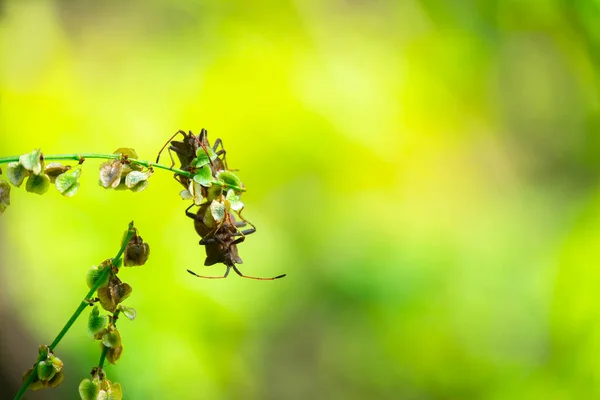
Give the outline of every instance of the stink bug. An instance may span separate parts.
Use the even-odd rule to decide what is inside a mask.
[[[193,205],[186,210],[186,215],[194,220],[194,225],[197,232],[201,237],[199,244],[206,246],[206,258],[204,264],[208,266],[218,263],[223,263],[227,268],[223,276],[205,276],[199,275],[188,269],[189,273],[199,278],[216,279],[222,279],[227,277],[231,268],[240,276],[246,278],[260,280],[274,280],[286,276],[285,274],[270,278],[256,277],[245,275],[240,272],[236,265],[243,263],[242,259],[238,255],[237,245],[245,240],[246,235],[250,235],[256,231],[256,227],[246,220],[236,221],[232,212],[226,209],[224,214],[222,220],[216,220],[211,209],[210,204],[214,204],[214,201],[210,203],[203,203],[195,214],[189,211]],[[240,231],[240,229],[249,225],[251,227]]]

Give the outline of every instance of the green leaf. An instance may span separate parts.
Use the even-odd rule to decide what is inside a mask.
[[[206,165],[199,169],[198,169],[196,174],[193,178],[194,181],[205,187],[210,187],[212,182],[213,182],[212,172],[210,168],[210,166]]]
[[[201,147],[199,147],[196,152],[196,159],[192,163],[196,168],[200,168],[208,164],[217,158],[217,156],[213,149],[209,147],[206,147],[206,151]]]
[[[21,165],[29,171],[33,172],[33,174],[38,175],[42,172],[42,156],[41,149],[37,149],[29,153],[20,156],[19,161]]]
[[[90,314],[88,320],[87,328],[88,332],[93,337],[99,332],[103,330],[106,326],[107,322],[107,315],[99,315],[99,309],[97,305],[95,305]]]
[[[121,175],[123,171],[123,165],[119,160],[115,160],[111,162],[105,162],[100,165],[100,183],[103,187],[108,189],[112,189],[116,188],[119,184],[121,179]]]
[[[8,164],[7,171],[7,175],[10,182],[16,187],[20,187],[24,180],[29,174],[29,172],[21,163],[17,162],[13,162]]]
[[[221,171],[217,174],[217,178],[224,183],[225,187],[229,189],[233,189],[238,192],[242,192],[246,190],[240,179],[236,175],[230,171]]]
[[[138,192],[143,190],[147,187],[148,183],[147,179],[153,174],[150,172],[132,171],[128,173],[125,179],[125,184],[131,191]]]
[[[226,212],[226,208],[224,204],[217,201],[213,201],[210,206],[211,214],[215,222],[219,223],[223,221],[225,217]]]
[[[82,380],[79,386],[79,393],[82,400],[96,400],[97,396],[98,396],[99,390],[97,383],[94,382],[87,378]]]
[[[0,180],[0,216],[4,211],[10,204],[10,195],[11,187],[8,182],[4,181],[5,180]]]
[[[27,181],[26,186],[26,191],[34,193],[41,195],[47,192],[50,185],[50,181],[48,176],[44,174],[40,175],[30,175]]]
[[[78,167],[74,169],[61,174],[56,178],[55,185],[57,189],[63,196],[70,197],[76,194],[80,184],[78,180],[81,175],[81,169],[82,168]]]

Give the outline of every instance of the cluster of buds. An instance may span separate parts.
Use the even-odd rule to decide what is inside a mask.
[[[81,400],[106,400],[104,399],[118,400],[122,400],[122,389],[120,383],[114,381],[114,383],[107,379],[104,373],[100,368],[96,370],[91,379],[86,378],[79,384],[79,392]]]
[[[134,149],[128,148],[119,148],[112,154],[121,154],[120,158],[109,162],[105,162],[100,165],[100,171],[99,184],[107,189],[128,190],[135,192],[139,192],[145,189],[148,185],[148,179],[153,173],[152,167],[146,168],[139,164],[134,164],[129,161],[131,159],[137,159],[137,154]]]
[[[113,383],[108,380],[102,367],[104,359],[114,365],[122,355],[123,347],[120,334],[116,324],[120,314],[131,320],[135,319],[137,313],[134,309],[120,304],[132,294],[132,287],[118,278],[119,266],[114,263],[112,259],[107,259],[98,266],[94,266],[87,272],[86,281],[89,288],[97,288],[97,297],[90,300],[89,304],[94,306],[88,318],[87,330],[91,337],[100,342],[101,354],[100,365],[93,368],[91,373],[92,377],[84,379],[80,384],[79,391],[82,400],[118,399],[122,399],[121,386],[117,383]],[[149,255],[149,247],[137,233],[136,229],[131,227],[135,232],[126,246],[123,255],[123,265],[127,267],[144,265]],[[106,311],[111,314],[101,314],[100,308]]]
[[[47,192],[51,184],[63,195],[67,197],[73,196],[77,191],[79,187],[79,180],[81,173],[81,166],[74,167],[56,162],[45,164],[44,158],[40,149],[36,149],[31,152],[20,156],[18,161],[9,163],[7,167],[7,174],[8,180],[14,187],[20,187],[26,181],[26,191],[42,195]],[[0,181],[0,215],[10,203],[10,185],[5,181]]]
[[[18,188],[26,181],[26,191],[42,195],[46,193],[52,184],[64,197],[70,197],[76,194],[80,186],[79,178],[82,172],[81,164],[86,160],[82,157],[77,157],[78,163],[75,167],[57,162],[45,163],[44,156],[40,148],[20,156],[18,161],[7,163],[7,174],[8,182],[0,179],[0,214],[2,214],[10,204],[10,193],[11,187],[9,183]],[[107,189],[128,190],[139,192],[145,189],[148,184],[148,179],[153,173],[152,167],[146,167],[138,163],[131,163],[130,159],[138,159],[135,150],[128,148],[120,148],[111,155],[104,156],[115,159],[101,164],[99,174],[99,184]]]
[[[63,362],[51,352],[48,346],[42,345],[39,348],[39,358],[35,365],[24,374],[23,380],[25,381],[31,378],[30,375],[35,374],[29,388],[32,390],[39,390],[45,388],[52,388],[57,386],[64,380],[64,375],[62,370],[63,366]]]

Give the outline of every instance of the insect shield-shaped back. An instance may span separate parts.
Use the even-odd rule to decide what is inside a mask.
[[[234,225],[229,222],[228,218],[217,230],[214,235],[202,239],[200,243],[205,245],[207,258],[206,256],[204,265],[209,266],[218,263],[222,263],[229,266],[233,266],[235,264],[242,264],[243,262],[238,253],[235,234],[236,234],[237,230]]]

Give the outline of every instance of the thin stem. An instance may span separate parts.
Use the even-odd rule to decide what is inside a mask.
[[[49,347],[50,351],[54,349],[62,339],[83,311],[89,304],[88,301],[98,289],[105,279],[111,269],[108,265],[101,273],[93,286],[87,294],[84,299]],[[36,375],[35,367],[41,360],[42,356],[39,355],[34,365],[34,369],[30,374],[13,400],[20,400],[24,394]],[[130,223],[128,232],[119,251],[113,260],[113,264],[117,264],[122,256],[125,249],[135,232],[132,223]]]
[[[45,161],[49,161],[72,160],[82,162],[86,159],[105,159],[109,160],[114,159],[119,159],[123,156],[120,154],[86,153],[79,153],[77,154],[71,154],[43,155]],[[131,158],[127,158],[128,162],[146,167],[147,168],[154,168],[167,170],[186,177],[192,177],[192,174],[188,171],[186,171],[161,164],[148,161]],[[18,162],[20,157],[21,156],[10,156],[6,157],[0,157],[0,164],[4,164],[12,162]]]
[[[108,352],[109,348],[108,346],[102,345],[102,350],[100,358],[98,365],[98,371],[102,371],[104,362]]]

